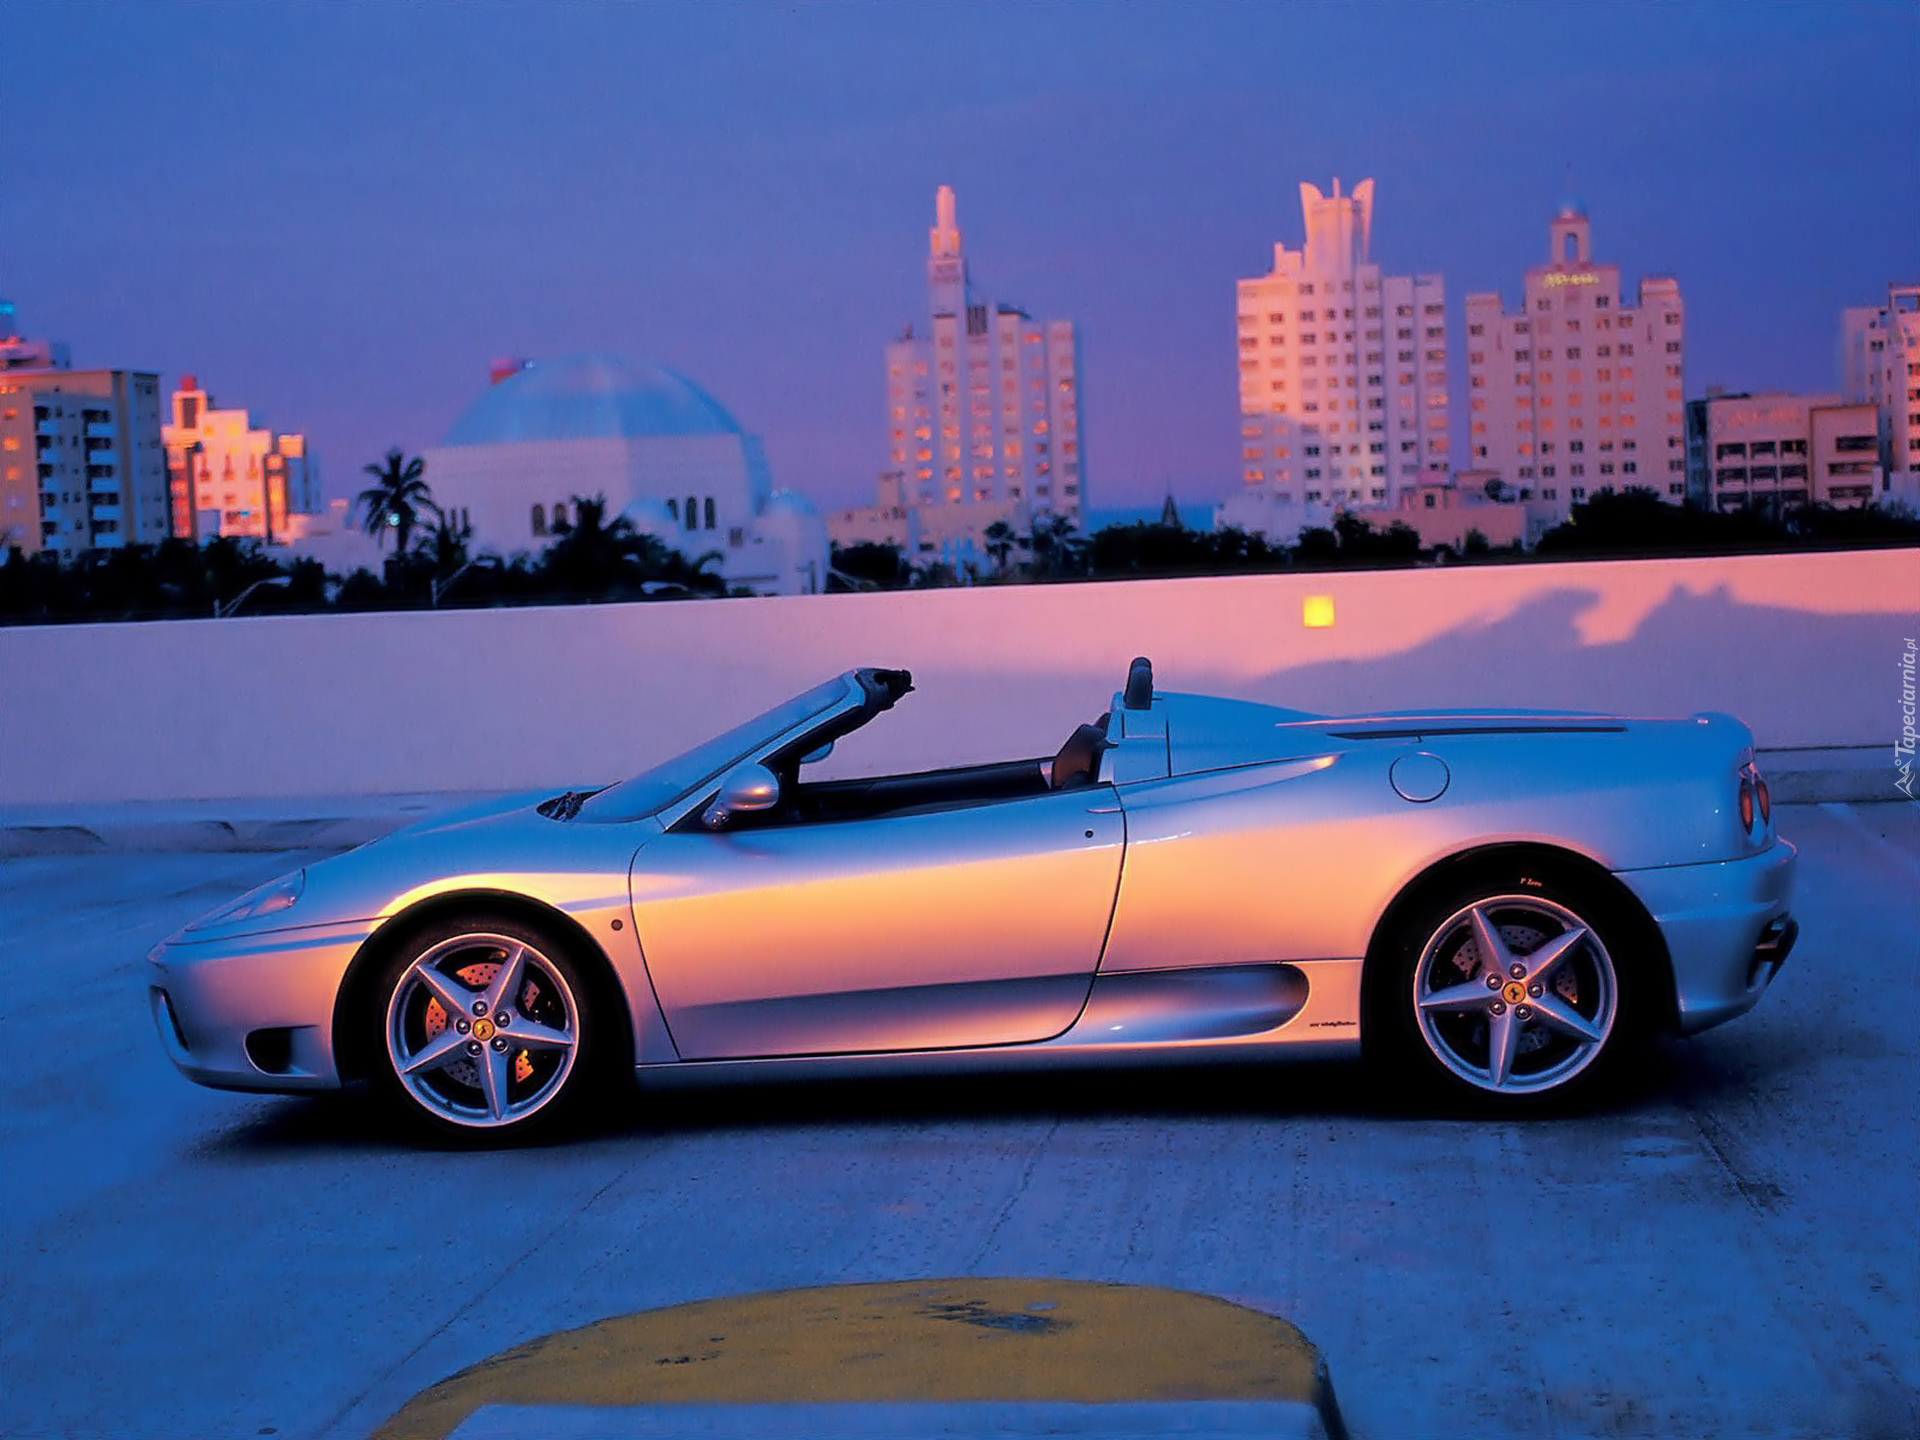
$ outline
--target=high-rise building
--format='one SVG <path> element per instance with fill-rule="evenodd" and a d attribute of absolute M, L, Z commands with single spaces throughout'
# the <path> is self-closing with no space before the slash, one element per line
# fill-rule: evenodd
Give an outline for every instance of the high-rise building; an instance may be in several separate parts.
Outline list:
<path fill-rule="evenodd" d="M 1401 490 L 1446 472 L 1449 464 L 1444 286 L 1440 275 L 1384 276 L 1370 255 L 1374 182 L 1365 179 L 1344 196 L 1336 179 L 1330 197 L 1306 182 L 1299 186 L 1306 236 L 1299 252 L 1276 242 L 1271 272 L 1237 282 L 1242 496 L 1271 506 L 1282 529 L 1290 516 L 1312 514 L 1304 507 L 1369 506 L 1396 500 Z M 1235 524 L 1245 506 L 1230 505 L 1222 512 Z"/>
<path fill-rule="evenodd" d="M 957 506 L 998 518 L 1052 515 L 1079 522 L 1086 510 L 1087 484 L 1080 420 L 1080 362 L 1076 329 L 1070 320 L 1039 321 L 1017 306 L 980 299 L 972 289 L 951 187 L 940 186 L 928 260 L 929 323 L 923 334 L 911 327 L 886 349 L 890 476 L 897 476 L 909 501 L 925 513 Z"/>
<path fill-rule="evenodd" d="M 1498 294 L 1471 294 L 1466 301 L 1469 390 L 1469 441 L 1473 467 L 1498 473 L 1527 500 L 1545 502 L 1558 518 L 1598 490 L 1645 487 L 1676 503 L 1686 494 L 1683 391 L 1684 313 L 1676 279 L 1643 277 L 1635 306 L 1622 303 L 1619 266 L 1591 260 L 1590 223 L 1584 208 L 1569 202 L 1552 218 L 1550 262 L 1526 272 L 1522 309 L 1508 314 Z"/>
<path fill-rule="evenodd" d="M 254 538 L 273 545 L 288 540 L 290 514 L 310 514 L 317 509 L 317 473 L 303 435 L 285 435 L 254 425 L 246 409 L 218 409 L 193 375 L 185 375 L 171 400 L 172 422 L 162 427 L 170 490 L 170 526 L 173 535 L 198 541 L 217 535 Z"/>
<path fill-rule="evenodd" d="M 66 345 L 54 341 L 21 336 L 17 330 L 15 305 L 10 301 L 0 298 L 0 371 L 23 369 L 70 369 L 70 360 Z"/>
<path fill-rule="evenodd" d="M 124 370 L 73 370 L 65 344 L 18 335 L 13 304 L 0 300 L 0 552 L 14 546 L 29 554 L 44 550 L 64 555 L 162 541 L 168 534 L 166 473 L 160 445 L 157 374 Z"/>
<path fill-rule="evenodd" d="M 1856 507 L 1881 497 L 1887 488 L 1879 461 L 1874 409 L 1866 403 L 1844 403 L 1836 396 L 1710 393 L 1707 397 L 1686 402 L 1687 496 L 1698 504 L 1721 511 L 1754 510 L 1773 516 L 1809 503 Z"/>
<path fill-rule="evenodd" d="M 0 547 L 15 546 L 28 553 L 44 550 L 70 556 L 88 550 L 157 543 L 169 535 L 168 489 L 159 426 L 158 375 L 144 372 L 53 368 L 0 369 Z"/>
<path fill-rule="evenodd" d="M 1844 395 L 1849 400 L 1877 406 L 1881 462 L 1889 472 L 1920 472 L 1920 284 L 1890 285 L 1886 306 L 1849 308 L 1843 315 L 1842 360 Z"/>

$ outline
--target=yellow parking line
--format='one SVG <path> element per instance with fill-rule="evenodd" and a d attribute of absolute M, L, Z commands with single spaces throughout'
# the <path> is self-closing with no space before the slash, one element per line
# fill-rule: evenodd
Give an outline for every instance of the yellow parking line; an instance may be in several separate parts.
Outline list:
<path fill-rule="evenodd" d="M 628 1406 L 703 1403 L 1050 1401 L 1090 1403 L 1185 1400 L 1293 1401 L 1316 1405 L 1332 1421 L 1331 1400 L 1317 1352 L 1288 1322 L 1214 1298 L 1177 1290 L 1042 1279 L 955 1279 L 824 1287 L 708 1300 L 614 1317 L 530 1341 L 461 1372 L 417 1395 L 376 1432 L 372 1440 L 442 1440 L 478 1408 L 487 1404 Z"/>

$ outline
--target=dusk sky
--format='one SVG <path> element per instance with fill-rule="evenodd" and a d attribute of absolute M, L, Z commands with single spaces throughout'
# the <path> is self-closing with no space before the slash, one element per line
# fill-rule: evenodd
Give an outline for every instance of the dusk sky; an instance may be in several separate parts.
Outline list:
<path fill-rule="evenodd" d="M 884 454 L 882 346 L 925 309 L 925 255 L 936 185 L 953 184 L 976 289 L 1081 327 L 1086 467 L 1093 509 L 1220 497 L 1237 474 L 1235 280 L 1268 270 L 1275 240 L 1301 244 L 1298 182 L 1377 180 L 1373 257 L 1390 273 L 1441 272 L 1456 372 L 1464 371 L 1463 298 L 1496 288 L 1513 304 L 1525 268 L 1546 259 L 1546 222 L 1570 187 L 1590 208 L 1596 259 L 1679 278 L 1687 310 L 1687 389 L 1834 389 L 1840 309 L 1884 300 L 1888 282 L 1920 278 L 1920 4 L 1302 3 L 775 4 L 439 3 L 211 4 L 9 0 L 0 29 L 6 143 L 0 177 L 0 286 L 25 332 L 68 342 L 75 364 L 195 373 L 218 399 L 313 440 L 328 495 L 356 492 L 365 461 L 433 445 L 486 384 L 489 359 L 609 349 L 695 378 L 765 440 L 775 480 L 828 505 L 869 504 Z"/>

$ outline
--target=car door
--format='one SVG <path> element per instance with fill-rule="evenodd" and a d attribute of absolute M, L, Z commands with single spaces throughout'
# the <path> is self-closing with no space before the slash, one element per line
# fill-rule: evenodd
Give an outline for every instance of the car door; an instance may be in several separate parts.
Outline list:
<path fill-rule="evenodd" d="M 631 885 L 635 922 L 648 970 L 679 1054 L 687 1059 L 913 1050 L 1032 1042 L 1055 1036 L 1073 1024 L 1086 1000 L 1112 914 L 1124 845 L 1123 821 L 1111 786 L 1095 786 L 929 813 L 723 831 L 671 831 L 651 840 L 636 856 Z"/>

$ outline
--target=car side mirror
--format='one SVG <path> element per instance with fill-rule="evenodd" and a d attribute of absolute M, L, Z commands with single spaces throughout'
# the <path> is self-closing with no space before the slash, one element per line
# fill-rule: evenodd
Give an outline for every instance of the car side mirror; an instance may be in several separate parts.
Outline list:
<path fill-rule="evenodd" d="M 771 770 L 757 763 L 748 763 L 737 767 L 725 776 L 717 796 L 702 814 L 702 824 L 709 830 L 724 830 L 735 814 L 762 812 L 774 808 L 780 801 L 780 782 Z"/>

